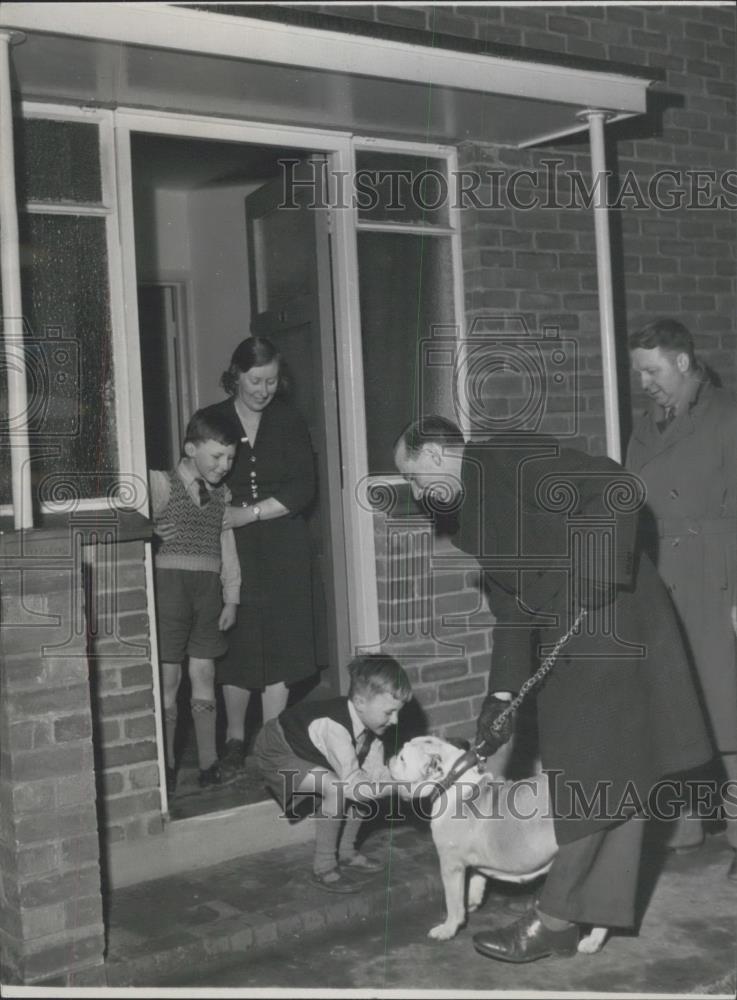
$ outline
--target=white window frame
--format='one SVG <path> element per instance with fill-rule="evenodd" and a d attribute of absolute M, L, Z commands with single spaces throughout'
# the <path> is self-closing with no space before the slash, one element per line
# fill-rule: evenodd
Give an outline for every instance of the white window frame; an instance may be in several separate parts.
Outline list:
<path fill-rule="evenodd" d="M 458 422 L 464 437 L 468 438 L 470 430 L 470 417 L 467 401 L 465 380 L 459 375 L 465 368 L 465 299 L 462 258 L 458 155 L 456 146 L 358 136 L 354 136 L 352 143 L 354 159 L 353 170 L 356 170 L 355 155 L 362 150 L 422 156 L 445 162 L 447 174 L 449 207 L 447 225 L 424 225 L 420 223 L 382 222 L 360 219 L 357 203 L 353 210 L 355 231 L 367 231 L 421 235 L 431 238 L 450 237 L 453 273 L 454 325 L 459 338 L 454 375 L 454 396 L 459 402 Z M 393 485 L 403 484 L 404 480 L 398 475 L 382 475 L 369 478 Z"/>
<path fill-rule="evenodd" d="M 120 389 L 129 382 L 126 360 L 124 312 L 120 276 L 120 238 L 116 198 L 117 184 L 113 151 L 113 123 L 112 112 L 105 109 L 81 107 L 47 102 L 25 101 L 20 104 L 21 120 L 34 118 L 59 121 L 97 123 L 101 181 L 101 204 L 78 202 L 29 201 L 17 207 L 20 214 L 56 215 L 105 218 L 106 244 L 110 306 L 111 342 L 114 375 L 117 459 L 120 478 L 124 480 L 123 469 L 132 468 L 131 458 L 127 446 L 130 440 L 131 411 L 128 399 Z M 83 498 L 76 502 L 76 510 L 110 509 L 111 504 L 124 504 L 120 496 Z M 68 503 L 48 501 L 41 505 L 42 514 L 68 510 Z M 146 498 L 140 491 L 145 479 L 138 486 L 134 483 L 124 492 L 140 501 Z M 0 515 L 13 516 L 12 504 L 0 505 Z"/>

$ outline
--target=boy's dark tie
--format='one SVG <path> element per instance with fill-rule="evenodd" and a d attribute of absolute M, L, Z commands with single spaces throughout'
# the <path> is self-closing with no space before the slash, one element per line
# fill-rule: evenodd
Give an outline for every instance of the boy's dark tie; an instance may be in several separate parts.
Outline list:
<path fill-rule="evenodd" d="M 203 478 L 197 477 L 196 482 L 198 486 L 200 508 L 210 502 L 211 497 Z"/>
<path fill-rule="evenodd" d="M 374 734 L 368 729 L 364 729 L 356 741 L 356 754 L 359 766 L 362 767 L 370 748 L 374 738 Z"/>

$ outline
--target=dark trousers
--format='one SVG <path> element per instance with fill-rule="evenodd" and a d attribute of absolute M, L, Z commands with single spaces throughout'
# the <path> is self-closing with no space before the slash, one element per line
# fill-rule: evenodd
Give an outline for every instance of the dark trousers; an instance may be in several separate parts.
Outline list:
<path fill-rule="evenodd" d="M 637 817 L 560 846 L 538 900 L 539 910 L 552 916 L 577 923 L 628 928 L 634 926 L 636 894 L 645 820 Z"/>

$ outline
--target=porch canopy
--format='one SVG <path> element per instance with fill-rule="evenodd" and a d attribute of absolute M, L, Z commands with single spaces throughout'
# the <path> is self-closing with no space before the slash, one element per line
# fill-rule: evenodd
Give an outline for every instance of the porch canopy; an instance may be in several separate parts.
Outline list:
<path fill-rule="evenodd" d="M 0 9 L 0 88 L 3 98 L 0 120 L 0 162 L 5 180 L 1 196 L 2 284 L 6 314 L 6 337 L 19 336 L 8 317 L 21 316 L 10 92 L 24 100 L 152 109 L 342 131 L 359 134 L 453 144 L 470 141 L 522 148 L 589 130 L 594 178 L 605 171 L 604 124 L 646 112 L 648 87 L 659 77 L 656 71 L 406 29 L 280 7 L 130 3 L 4 3 Z M 593 185 L 607 444 L 609 456 L 620 459 L 619 430 L 608 219 L 603 185 Z M 27 447 L 16 433 L 12 453 L 15 527 L 31 527 Z M 14 371 L 8 386 L 11 413 L 24 413 L 25 377 Z"/>
<path fill-rule="evenodd" d="M 3 3 L 0 24 L 27 33 L 26 43 L 13 49 L 14 84 L 23 99 L 48 99 L 150 108 L 287 123 L 423 141 L 456 143 L 467 140 L 522 147 L 587 129 L 576 113 L 587 108 L 601 109 L 617 120 L 645 112 L 648 85 L 657 77 L 653 70 L 572 57 L 270 6 L 253 18 L 251 5 L 230 7 L 237 15 L 218 13 L 229 5 L 197 6 L 139 3 Z"/>

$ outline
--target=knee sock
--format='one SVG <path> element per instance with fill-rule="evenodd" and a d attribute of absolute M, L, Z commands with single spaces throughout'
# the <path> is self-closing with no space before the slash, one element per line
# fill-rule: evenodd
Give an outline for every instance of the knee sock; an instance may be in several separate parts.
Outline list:
<path fill-rule="evenodd" d="M 313 863 L 313 870 L 317 873 L 323 873 L 336 868 L 336 850 L 342 821 L 341 817 L 316 816 L 315 821 L 315 849 Z"/>
<path fill-rule="evenodd" d="M 215 744 L 216 730 L 216 704 L 214 700 L 192 699 L 191 706 L 196 738 L 199 763 L 199 769 L 204 770 L 210 767 L 216 760 L 216 748 Z"/>
<path fill-rule="evenodd" d="M 350 811 L 345 821 L 343 832 L 340 842 L 339 856 L 341 860 L 348 861 L 358 853 L 356 850 L 356 841 L 363 821 L 362 817 Z"/>
<path fill-rule="evenodd" d="M 164 709 L 164 729 L 165 739 L 166 761 L 167 765 L 173 770 L 175 767 L 175 758 L 174 745 L 178 711 L 176 701 L 173 705 Z"/>

